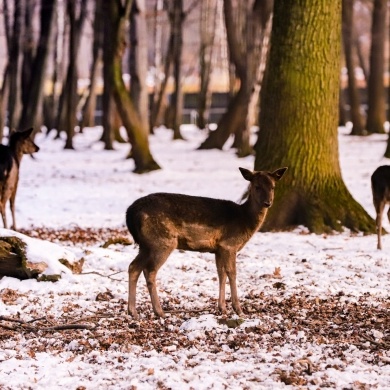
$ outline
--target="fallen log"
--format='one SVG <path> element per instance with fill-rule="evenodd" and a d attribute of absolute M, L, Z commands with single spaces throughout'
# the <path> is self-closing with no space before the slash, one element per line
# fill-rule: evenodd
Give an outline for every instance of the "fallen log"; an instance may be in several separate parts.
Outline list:
<path fill-rule="evenodd" d="M 74 254 L 65 249 L 55 244 L 23 235 L 19 233 L 1 229 L 0 242 L 0 276 L 8 276 L 17 278 L 22 280 L 34 278 L 40 281 L 58 281 L 63 273 L 80 273 L 84 262 L 84 258 L 77 260 Z"/>
<path fill-rule="evenodd" d="M 22 258 L 19 254 L 15 253 L 16 251 L 10 243 L 0 239 L 0 275 L 4 277 L 4 275 L 17 278 L 21 280 L 31 278 L 24 267 L 23 268 Z"/>

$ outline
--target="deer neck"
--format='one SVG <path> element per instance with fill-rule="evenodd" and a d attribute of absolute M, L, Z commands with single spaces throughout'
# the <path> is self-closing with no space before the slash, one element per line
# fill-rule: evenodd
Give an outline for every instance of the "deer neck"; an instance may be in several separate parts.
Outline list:
<path fill-rule="evenodd" d="M 268 210 L 269 209 L 265 207 L 261 207 L 254 199 L 252 199 L 250 195 L 248 198 L 241 206 L 251 227 L 255 230 L 257 230 L 260 228 L 264 221 Z"/>
<path fill-rule="evenodd" d="M 16 147 L 12 152 L 17 165 L 19 167 L 24 153 L 23 152 L 21 149 Z"/>

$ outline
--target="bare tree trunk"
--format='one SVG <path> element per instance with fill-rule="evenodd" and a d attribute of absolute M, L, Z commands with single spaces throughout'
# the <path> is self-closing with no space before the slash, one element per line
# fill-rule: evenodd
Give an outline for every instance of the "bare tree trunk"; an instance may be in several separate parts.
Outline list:
<path fill-rule="evenodd" d="M 173 53 L 172 56 L 173 67 L 174 89 L 171 97 L 171 101 L 168 108 L 169 112 L 168 116 L 169 120 L 166 125 L 173 130 L 173 139 L 183 139 L 180 131 L 180 127 L 182 119 L 183 94 L 182 90 L 181 79 L 182 68 L 181 67 L 183 43 L 183 25 L 186 15 L 183 8 L 183 0 L 173 0 L 173 9 L 169 10 L 169 18 L 171 29 L 172 43 L 173 41 L 172 48 Z"/>
<path fill-rule="evenodd" d="M 82 111 L 82 117 L 80 123 L 80 132 L 85 127 L 94 125 L 95 121 L 95 114 L 97 93 L 96 89 L 98 72 L 98 66 L 100 62 L 103 40 L 102 0 L 97 0 L 95 4 L 95 12 L 93 26 L 93 33 L 92 62 L 90 70 L 90 78 L 89 93 Z"/>
<path fill-rule="evenodd" d="M 130 16 L 130 46 L 131 48 L 129 56 L 130 84 L 130 95 L 135 106 L 140 115 L 142 121 L 145 128 L 149 129 L 149 110 L 148 93 L 146 83 L 148 64 L 147 54 L 148 50 L 147 41 L 147 30 L 145 14 L 145 0 L 135 0 Z"/>
<path fill-rule="evenodd" d="M 6 64 L 3 75 L 2 82 L 0 100 L 0 140 L 2 140 L 4 133 L 4 128 L 6 121 L 8 100 L 9 98 L 9 60 Z M 7 53 L 7 58 L 9 58 L 9 54 L 11 43 L 11 31 L 10 20 L 11 22 L 10 12 L 8 4 L 8 1 L 3 1 L 3 11 L 4 17 L 3 17 L 5 29 L 5 38 Z"/>
<path fill-rule="evenodd" d="M 353 12 L 354 0 L 342 0 L 342 34 L 344 46 L 345 61 L 348 73 L 348 93 L 349 99 L 351 120 L 353 125 L 351 135 L 362 135 L 366 134 L 360 109 L 361 106 L 360 101 L 359 91 L 356 84 L 355 71 L 355 63 L 354 63 L 352 39 L 353 35 Z"/>
<path fill-rule="evenodd" d="M 154 94 L 152 109 L 151 113 L 150 124 L 152 130 L 157 124 L 160 118 L 163 116 L 164 100 L 166 97 L 166 88 L 168 83 L 172 61 L 173 45 L 173 38 L 174 37 L 170 36 L 168 43 L 167 53 L 165 58 L 164 65 L 164 78 L 158 90 Z"/>
<path fill-rule="evenodd" d="M 128 20 L 132 4 L 132 0 L 127 0 L 123 7 L 120 0 L 114 0 L 116 1 L 104 2 L 105 17 L 105 32 L 104 53 L 106 71 L 112 86 L 112 93 L 118 110 L 132 146 L 132 157 L 134 160 L 136 173 L 141 173 L 148 172 L 152 170 L 161 169 L 152 156 L 149 148 L 148 137 L 148 129 L 144 127 L 139 115 L 134 106 L 130 96 L 125 86 L 122 75 L 122 60 L 124 52 L 126 48 L 126 34 L 125 27 Z"/>
<path fill-rule="evenodd" d="M 162 33 L 161 12 L 163 9 L 163 0 L 155 0 L 154 15 L 154 31 L 153 35 L 154 47 L 154 65 L 153 92 L 151 103 L 150 111 L 149 128 L 151 135 L 154 131 L 154 127 L 157 125 L 158 121 L 162 99 L 159 103 L 159 107 L 156 107 L 159 99 L 160 92 L 162 89 L 162 84 L 160 79 L 160 75 L 162 63 Z"/>
<path fill-rule="evenodd" d="M 370 70 L 368 82 L 368 107 L 366 128 L 369 133 L 384 133 L 385 111 L 384 69 L 384 52 L 385 34 L 387 7 L 387 0 L 374 0 L 374 4 L 371 36 L 372 40 L 370 58 Z"/>
<path fill-rule="evenodd" d="M 18 126 L 22 107 L 21 96 L 21 81 L 22 59 L 23 59 L 22 52 L 22 39 L 24 36 L 24 19 L 25 5 L 24 0 L 17 0 L 14 4 L 14 13 L 12 33 L 9 50 L 9 82 L 10 84 L 8 100 L 8 125 L 10 130 L 14 129 Z"/>
<path fill-rule="evenodd" d="M 1 90 L 0 105 L 0 139 L 3 140 L 5 122 L 6 118 L 7 105 L 9 93 L 9 66 L 7 63 L 3 76 L 3 82 Z"/>
<path fill-rule="evenodd" d="M 339 96 L 339 126 L 345 126 L 347 122 L 346 107 L 346 103 L 344 94 L 345 92 L 340 83 Z"/>
<path fill-rule="evenodd" d="M 77 101 L 78 97 L 77 92 L 77 83 L 78 77 L 77 62 L 80 45 L 82 28 L 87 14 L 87 0 L 81 0 L 80 9 L 78 19 L 76 16 L 76 0 L 68 0 L 67 9 L 70 25 L 69 52 L 69 58 L 66 82 L 62 93 L 65 94 L 66 120 L 66 140 L 64 148 L 67 149 L 73 149 L 73 139 L 75 131 L 75 127 L 77 122 Z"/>
<path fill-rule="evenodd" d="M 265 30 L 267 22 L 270 17 L 272 8 L 269 8 L 270 2 L 266 0 L 255 0 L 253 4 L 247 1 L 241 5 L 244 9 L 244 17 L 241 16 L 240 21 L 236 22 L 232 0 L 224 0 L 224 12 L 228 45 L 231 64 L 234 64 L 235 73 L 240 82 L 240 87 L 235 97 L 231 101 L 227 110 L 220 120 L 216 130 L 210 133 L 207 139 L 200 145 L 199 149 L 211 149 L 213 148 L 222 149 L 231 134 L 236 134 L 238 138 L 234 145 L 240 150 L 239 155 L 245 155 L 251 152 L 249 141 L 249 134 L 243 134 L 250 131 L 247 127 L 248 122 L 247 119 L 249 102 L 256 80 L 264 34 L 260 32 Z M 232 118 L 237 114 L 237 118 Z"/>
<path fill-rule="evenodd" d="M 358 56 L 359 66 L 361 67 L 364 77 L 367 83 L 369 78 L 369 73 L 367 64 L 367 60 L 363 53 L 360 37 L 356 37 L 356 39 L 354 39 L 354 44 L 356 48 L 357 58 Z"/>
<path fill-rule="evenodd" d="M 197 124 L 200 129 L 205 129 L 208 122 L 208 112 L 211 101 L 211 92 L 209 88 L 212 67 L 214 47 L 215 30 L 216 28 L 218 8 L 218 2 L 211 0 L 202 1 L 201 7 L 200 30 L 200 35 L 201 39 L 200 44 L 200 84 L 198 100 L 198 119 Z"/>
<path fill-rule="evenodd" d="M 104 143 L 105 150 L 113 150 L 113 139 L 114 135 L 113 128 L 114 127 L 113 120 L 114 107 L 112 77 L 112 60 L 113 52 L 109 48 L 111 44 L 112 34 L 108 21 L 104 20 L 103 22 L 104 26 L 103 43 L 103 76 L 104 86 L 102 98 L 102 109 L 103 113 L 102 122 L 103 127 L 102 140 Z M 103 10 L 106 18 L 107 10 L 103 1 Z"/>
<path fill-rule="evenodd" d="M 39 105 L 42 104 L 43 98 L 44 84 L 46 73 L 46 68 L 51 38 L 52 34 L 55 11 L 57 4 L 57 0 L 42 0 L 40 15 L 40 34 L 36 52 L 32 66 L 31 77 L 26 95 L 26 104 L 24 105 L 20 122 L 20 128 L 26 128 L 36 124 Z"/>

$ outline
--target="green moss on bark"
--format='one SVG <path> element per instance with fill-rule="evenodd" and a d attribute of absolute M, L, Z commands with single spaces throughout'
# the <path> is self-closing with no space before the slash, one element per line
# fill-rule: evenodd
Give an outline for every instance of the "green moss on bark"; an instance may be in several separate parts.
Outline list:
<path fill-rule="evenodd" d="M 273 28 L 269 61 L 261 97 L 260 131 L 256 147 L 255 170 L 272 170 L 285 166 L 290 168 L 277 187 L 275 201 L 263 226 L 263 230 L 286 229 L 299 225 L 306 226 L 311 231 L 317 233 L 340 231 L 345 227 L 355 231 L 375 233 L 374 222 L 361 206 L 354 200 L 343 182 L 339 162 L 338 140 L 339 84 L 341 32 L 341 1 L 313 0 L 276 0 L 274 8 Z"/>
<path fill-rule="evenodd" d="M 354 200 L 341 181 L 332 185 L 329 184 L 321 189 L 316 189 L 313 193 L 303 188 L 293 188 L 289 186 L 287 174 L 283 179 L 287 182 L 277 188 L 274 204 L 269 211 L 265 222 L 262 228 L 263 231 L 276 230 L 284 230 L 293 228 L 301 225 L 307 227 L 310 231 L 318 234 L 325 233 L 340 232 L 347 228 L 354 232 L 375 233 L 375 222 L 362 207 L 359 203 Z"/>

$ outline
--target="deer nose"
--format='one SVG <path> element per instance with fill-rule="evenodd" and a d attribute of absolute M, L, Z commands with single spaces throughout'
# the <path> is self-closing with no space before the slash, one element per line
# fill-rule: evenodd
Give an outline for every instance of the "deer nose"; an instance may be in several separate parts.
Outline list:
<path fill-rule="evenodd" d="M 268 208 L 271 207 L 272 203 L 268 201 L 265 201 L 264 203 L 264 207 Z"/>

